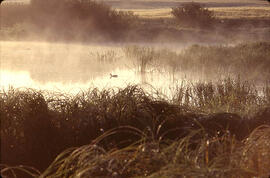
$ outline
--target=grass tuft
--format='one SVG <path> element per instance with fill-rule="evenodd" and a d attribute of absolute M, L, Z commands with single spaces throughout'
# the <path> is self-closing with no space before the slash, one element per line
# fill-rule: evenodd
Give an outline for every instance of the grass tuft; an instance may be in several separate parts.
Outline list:
<path fill-rule="evenodd" d="M 18 177 L 24 172 L 34 177 L 39 175 L 43 177 L 133 177 L 137 176 L 162 177 L 176 177 L 181 176 L 210 177 L 218 175 L 222 177 L 250 177 L 254 176 L 261 177 L 269 174 L 269 145 L 270 105 L 268 87 L 262 88 L 259 92 L 251 83 L 238 80 L 228 79 L 218 82 L 192 84 L 187 86 L 181 85 L 175 92 L 171 100 L 155 93 L 149 93 L 138 86 L 127 86 L 126 88 L 99 90 L 95 88 L 73 95 L 69 95 L 61 93 L 51 93 L 29 89 L 19 89 L 11 88 L 2 92 L 0 96 L 1 128 L 1 164 L 9 165 L 0 167 L 2 175 Z M 17 167 L 21 164 L 30 166 Z M 29 167 L 35 167 L 38 171 Z"/>

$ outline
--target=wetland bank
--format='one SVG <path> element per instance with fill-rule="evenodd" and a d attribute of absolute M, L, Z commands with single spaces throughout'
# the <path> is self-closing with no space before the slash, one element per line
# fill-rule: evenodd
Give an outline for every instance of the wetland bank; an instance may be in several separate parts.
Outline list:
<path fill-rule="evenodd" d="M 268 177 L 270 173 L 270 45 L 269 5 L 267 1 L 235 1 L 217 2 L 205 0 L 194 3 L 188 3 L 184 1 L 130 1 L 129 3 L 121 1 L 107 1 L 101 2 L 68 0 L 35 0 L 12 3 L 7 1 L 1 4 L 0 56 L 1 62 L 0 102 L 1 124 L 1 177 L 175 177 Z"/>

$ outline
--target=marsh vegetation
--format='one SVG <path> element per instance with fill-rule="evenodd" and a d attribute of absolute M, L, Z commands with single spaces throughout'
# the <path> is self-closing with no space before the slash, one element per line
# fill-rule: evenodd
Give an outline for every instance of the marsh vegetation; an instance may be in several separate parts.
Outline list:
<path fill-rule="evenodd" d="M 109 89 L 105 90 L 93 89 L 80 93 L 75 96 L 62 93 L 49 93 L 28 89 L 10 89 L 1 94 L 1 138 L 2 144 L 1 158 L 4 163 L 11 165 L 17 165 L 21 163 L 33 166 L 41 170 L 48 169 L 40 176 L 65 177 L 95 177 L 116 175 L 120 177 L 165 175 L 164 176 L 190 175 L 201 176 L 215 175 L 228 176 L 263 176 L 269 173 L 269 143 L 269 114 L 270 94 L 269 86 L 265 86 L 261 94 L 249 83 L 229 79 L 216 83 L 200 83 L 187 86 L 179 86 L 171 99 L 157 93 L 148 93 L 138 86 L 128 86 L 122 89 Z M 9 176 L 20 171 L 19 167 L 2 168 L 2 176 Z M 147 167 L 144 162 L 148 162 Z"/>
<path fill-rule="evenodd" d="M 225 3 L 202 0 L 204 4 L 175 1 L 154 2 L 150 1 L 132 1 L 128 3 L 120 1 L 105 1 L 101 3 L 89 0 L 33 0 L 26 3 L 15 3 L 5 2 L 0 5 L 1 23 L 0 35 L 1 47 L 0 117 L 1 121 L 1 157 L 0 168 L 2 177 L 120 177 L 259 177 L 269 177 L 270 171 L 270 66 L 269 6 L 266 1 L 233 2 L 229 0 Z"/>

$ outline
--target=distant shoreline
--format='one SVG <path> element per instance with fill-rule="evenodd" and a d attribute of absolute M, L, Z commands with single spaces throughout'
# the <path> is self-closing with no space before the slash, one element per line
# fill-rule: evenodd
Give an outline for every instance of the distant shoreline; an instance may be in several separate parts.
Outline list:
<path fill-rule="evenodd" d="M 123 9 L 127 9 L 131 8 L 136 9 L 145 8 L 143 9 L 163 8 L 169 8 L 178 6 L 184 3 L 187 3 L 191 1 L 183 0 L 148 0 L 144 1 L 138 0 L 125 1 L 121 0 L 95 0 L 98 1 L 103 2 L 113 7 L 114 8 Z M 253 0 L 245 1 L 226 1 L 226 2 L 203 0 L 197 0 L 196 2 L 204 4 L 205 7 L 244 7 L 248 6 L 261 7 L 267 7 L 270 5 L 265 1 L 257 1 Z M 9 3 L 13 2 L 20 3 L 28 3 L 32 0 L 4 0 L 4 2 Z"/>

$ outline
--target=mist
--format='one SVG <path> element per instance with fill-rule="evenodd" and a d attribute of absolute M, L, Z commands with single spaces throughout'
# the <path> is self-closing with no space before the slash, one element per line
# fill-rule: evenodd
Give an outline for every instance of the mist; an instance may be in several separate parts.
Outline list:
<path fill-rule="evenodd" d="M 114 177 L 213 177 L 269 177 L 270 157 L 269 143 L 270 137 L 270 8 L 268 1 L 258 0 L 229 0 L 225 1 L 203 0 L 192 2 L 181 0 L 142 1 L 110 0 L 99 1 L 85 0 L 5 0 L 0 7 L 0 90 L 1 150 L 0 171 L 1 177 Z"/>

